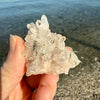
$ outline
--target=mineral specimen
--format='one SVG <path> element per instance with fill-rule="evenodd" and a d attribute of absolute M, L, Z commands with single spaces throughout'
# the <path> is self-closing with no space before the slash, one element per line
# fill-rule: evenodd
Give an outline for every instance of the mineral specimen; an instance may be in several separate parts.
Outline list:
<path fill-rule="evenodd" d="M 37 24 L 32 23 L 28 24 L 27 27 L 29 29 L 28 33 L 25 38 L 25 43 L 26 49 L 24 53 L 27 62 L 26 65 L 27 69 L 26 76 L 29 76 L 33 74 L 35 75 L 40 74 L 59 74 L 63 73 L 68 74 L 69 69 L 72 68 L 73 68 L 80 63 L 80 61 L 75 54 L 72 49 L 68 50 L 69 49 L 66 49 L 64 41 L 66 40 L 66 37 L 61 35 L 62 34 L 53 33 L 49 28 L 49 24 L 46 16 L 44 15 L 42 15 L 41 20 L 37 20 L 36 23 Z"/>

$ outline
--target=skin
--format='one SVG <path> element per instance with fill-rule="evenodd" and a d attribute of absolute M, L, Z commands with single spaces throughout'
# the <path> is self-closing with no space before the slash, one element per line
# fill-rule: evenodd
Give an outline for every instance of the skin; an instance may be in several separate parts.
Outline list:
<path fill-rule="evenodd" d="M 12 36 L 11 34 L 10 39 L 9 52 L 5 62 L 3 63 L 1 68 L 0 69 L 0 100 L 52 100 L 56 92 L 57 85 L 58 79 L 58 75 L 43 74 L 41 75 L 34 75 L 27 77 L 25 75 L 26 69 L 25 64 L 26 62 L 24 57 L 23 54 L 22 54 L 25 49 L 25 47 L 23 39 L 18 36 L 14 35 Z"/>

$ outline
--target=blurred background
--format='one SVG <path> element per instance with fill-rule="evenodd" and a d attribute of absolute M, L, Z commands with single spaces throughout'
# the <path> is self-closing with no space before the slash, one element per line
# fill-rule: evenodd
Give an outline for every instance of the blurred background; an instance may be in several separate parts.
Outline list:
<path fill-rule="evenodd" d="M 74 69 L 70 70 L 69 75 L 60 75 L 60 79 L 58 83 L 58 87 L 56 95 L 54 99 L 55 100 L 78 100 L 82 98 L 81 100 L 93 100 L 91 99 L 100 100 L 100 94 L 100 0 L 0 0 L 0 65 L 4 61 L 7 55 L 9 48 L 9 35 L 11 34 L 15 34 L 20 36 L 24 39 L 25 35 L 27 34 L 27 30 L 26 25 L 31 22 L 35 22 L 36 20 L 41 18 L 41 15 L 45 14 L 48 18 L 48 20 L 50 24 L 50 29 L 54 32 L 56 32 L 65 36 L 66 36 L 66 46 L 68 46 L 72 47 L 74 51 L 78 56 L 81 61 L 82 61 L 81 64 Z M 93 82 L 93 86 L 91 85 L 92 83 L 90 82 Z M 88 84 L 84 84 L 84 82 L 86 83 Z M 87 89 L 88 91 L 85 90 Z"/>

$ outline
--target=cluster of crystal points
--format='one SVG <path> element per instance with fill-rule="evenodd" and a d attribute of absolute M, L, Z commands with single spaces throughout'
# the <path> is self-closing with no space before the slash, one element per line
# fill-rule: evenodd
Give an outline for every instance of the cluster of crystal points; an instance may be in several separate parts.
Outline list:
<path fill-rule="evenodd" d="M 26 65 L 27 69 L 26 75 L 29 76 L 33 74 L 35 75 L 40 74 L 59 74 L 63 73 L 68 74 L 69 69 L 72 68 L 73 68 L 80 63 L 80 62 L 75 54 L 72 50 L 70 51 L 65 48 L 65 43 L 63 42 L 67 39 L 65 37 L 59 34 L 51 32 L 51 30 L 49 28 L 49 24 L 46 16 L 44 15 L 42 15 L 41 20 L 37 20 L 36 23 L 37 24 L 32 23 L 28 24 L 27 27 L 29 29 L 28 33 L 25 38 L 25 43 L 26 49 L 24 53 L 25 56 L 27 61 Z"/>

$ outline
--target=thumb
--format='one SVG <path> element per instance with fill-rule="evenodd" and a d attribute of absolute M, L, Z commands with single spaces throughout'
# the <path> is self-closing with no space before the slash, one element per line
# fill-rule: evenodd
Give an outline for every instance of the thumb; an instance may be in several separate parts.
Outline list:
<path fill-rule="evenodd" d="M 24 50 L 25 49 L 24 42 L 20 37 L 11 35 L 10 38 L 10 49 L 6 60 L 3 64 L 3 65 L 0 70 L 1 70 L 1 84 L 2 90 L 1 88 L 2 97 L 5 99 L 11 92 L 15 87 L 16 89 L 16 87 L 22 78 L 25 72 L 25 59 L 22 54 L 22 53 Z"/>

